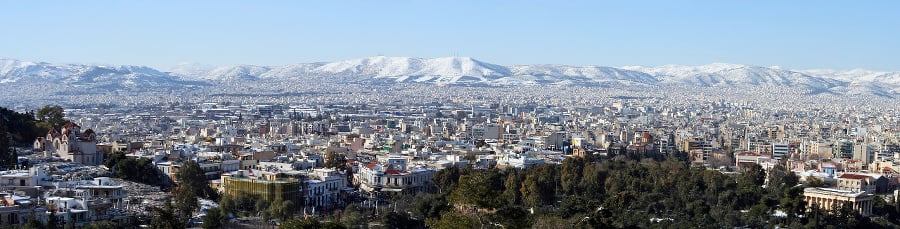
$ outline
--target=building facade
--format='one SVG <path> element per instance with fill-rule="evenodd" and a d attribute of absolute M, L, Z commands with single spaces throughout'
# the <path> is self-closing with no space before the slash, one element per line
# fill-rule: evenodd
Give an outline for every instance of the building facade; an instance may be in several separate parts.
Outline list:
<path fill-rule="evenodd" d="M 873 200 L 874 196 L 865 192 L 852 191 L 823 188 L 806 188 L 803 193 L 804 199 L 807 203 L 807 208 L 817 207 L 821 209 L 829 210 L 841 207 L 842 204 L 850 204 L 854 210 L 858 212 L 864 217 L 872 214 Z"/>

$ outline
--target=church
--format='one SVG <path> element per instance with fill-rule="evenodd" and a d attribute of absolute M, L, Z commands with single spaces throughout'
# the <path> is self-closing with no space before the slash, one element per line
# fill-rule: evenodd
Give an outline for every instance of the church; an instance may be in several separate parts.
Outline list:
<path fill-rule="evenodd" d="M 97 137 L 92 129 L 88 129 L 82 132 L 81 127 L 74 123 L 70 122 L 62 126 L 59 131 L 51 129 L 45 137 L 40 137 L 35 141 L 34 146 L 35 151 L 41 151 L 50 156 L 58 156 L 65 160 L 86 165 L 101 165 L 103 162 L 103 154 L 97 146 Z"/>

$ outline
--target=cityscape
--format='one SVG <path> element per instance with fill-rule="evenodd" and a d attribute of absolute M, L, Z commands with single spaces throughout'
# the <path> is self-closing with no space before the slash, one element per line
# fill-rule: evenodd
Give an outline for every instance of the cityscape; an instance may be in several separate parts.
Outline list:
<path fill-rule="evenodd" d="M 171 7 L 135 3 L 125 6 L 55 4 L 51 6 L 0 3 L 14 18 L 30 18 L 0 38 L 0 183 L 0 228 L 680 228 L 899 228 L 900 222 L 900 69 L 896 69 L 896 41 L 868 40 L 875 35 L 895 38 L 896 32 L 860 25 L 880 19 L 896 22 L 888 7 L 864 2 L 844 10 L 835 4 L 799 14 L 818 19 L 834 9 L 852 16 L 843 26 L 857 28 L 861 34 L 811 38 L 805 33 L 783 35 L 784 26 L 816 34 L 835 29 L 785 15 L 784 10 L 805 8 L 805 4 L 777 3 L 778 9 L 757 9 L 761 3 L 705 4 L 713 9 L 658 2 L 649 7 L 619 3 L 562 3 L 530 2 L 515 6 L 501 3 L 357 3 L 370 11 L 336 10 L 340 3 L 274 3 L 251 5 L 199 1 Z M 51 26 L 97 52 L 41 49 L 70 41 L 62 39 L 32 45 L 26 26 L 44 22 L 32 15 L 67 7 L 98 13 L 97 19 L 60 13 L 53 20 L 81 31 Z M 745 32 L 746 28 L 681 26 L 663 31 L 669 20 L 684 23 L 719 23 L 714 19 L 748 27 L 760 37 L 736 38 L 728 34 Z M 520 40 L 517 29 L 531 28 L 570 28 L 568 37 L 538 35 Z M 603 28 L 626 30 L 630 26 L 653 26 L 671 37 L 633 31 L 634 37 L 609 36 Z M 73 25 L 84 21 L 120 25 L 118 32 L 98 36 L 93 27 Z M 195 24 L 270 33 L 264 37 L 190 27 Z M 550 18 L 531 18 L 508 12 L 496 13 L 493 7 L 547 13 Z M 159 25 L 184 41 L 142 33 Z M 619 46 L 652 45 L 659 57 Z M 358 20 L 373 15 L 371 24 L 351 25 L 329 16 Z M 823 55 L 809 55 L 785 50 L 794 46 L 822 51 Z M 853 47 L 871 52 L 847 52 L 807 44 Z M 446 55 L 434 46 L 487 57 Z M 445 30 L 482 34 L 476 39 L 464 35 L 451 39 Z M 658 48 L 659 43 L 696 48 L 692 51 Z M 597 16 L 602 6 L 625 10 Z M 181 57 L 207 60 L 212 63 L 176 62 Z M 166 18 L 147 18 L 147 12 L 167 12 Z M 248 14 L 246 19 L 220 18 L 224 14 Z M 718 51 L 722 38 L 737 45 Z M 667 17 L 670 9 L 696 13 Z M 629 13 L 647 11 L 661 15 L 636 17 Z M 523 41 L 533 54 L 516 53 Z M 211 6 L 217 13 L 186 10 Z M 167 50 L 164 57 L 154 56 L 153 49 Z M 386 56 L 370 46 L 393 50 Z M 362 36 L 348 31 L 366 31 L 373 36 Z M 585 45 L 603 41 L 610 46 Z M 123 44 L 117 36 L 135 41 Z"/>

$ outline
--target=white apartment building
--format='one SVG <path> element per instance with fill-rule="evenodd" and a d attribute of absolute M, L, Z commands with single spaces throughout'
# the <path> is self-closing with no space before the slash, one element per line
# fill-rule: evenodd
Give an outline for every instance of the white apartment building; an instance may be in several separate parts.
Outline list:
<path fill-rule="evenodd" d="M 330 169 L 314 169 L 307 174 L 307 179 L 304 180 L 302 188 L 304 189 L 305 202 L 307 206 L 324 207 L 340 204 L 340 192 L 347 187 L 347 180 L 345 175 L 337 171 Z"/>

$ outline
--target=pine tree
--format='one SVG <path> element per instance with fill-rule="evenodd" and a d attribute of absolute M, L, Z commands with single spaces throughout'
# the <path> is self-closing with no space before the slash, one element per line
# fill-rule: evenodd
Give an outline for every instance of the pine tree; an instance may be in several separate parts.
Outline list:
<path fill-rule="evenodd" d="M 2 119 L 0 119 L 0 167 L 6 167 L 10 166 L 14 159 L 10 153 L 10 139 L 7 127 L 5 121 Z"/>

